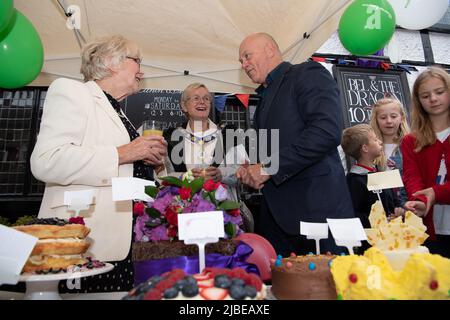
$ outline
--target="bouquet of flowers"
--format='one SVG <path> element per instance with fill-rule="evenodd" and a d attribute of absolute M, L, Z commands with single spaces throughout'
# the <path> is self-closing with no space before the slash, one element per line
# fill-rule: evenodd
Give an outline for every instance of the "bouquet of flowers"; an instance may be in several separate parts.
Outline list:
<path fill-rule="evenodd" d="M 163 240 L 177 240 L 178 230 L 178 221 L 177 217 L 179 214 L 212 211 L 223 211 L 225 233 L 227 238 L 232 238 L 243 232 L 240 228 L 243 222 L 240 214 L 239 203 L 234 201 L 229 200 L 228 190 L 222 183 L 211 180 L 205 181 L 203 177 L 195 178 L 189 170 L 181 179 L 169 176 L 161 178 L 163 185 L 159 188 L 151 186 L 146 187 L 145 192 L 155 200 L 152 202 L 138 202 L 134 204 L 133 212 L 136 217 L 134 228 L 136 242 L 157 242 Z"/>

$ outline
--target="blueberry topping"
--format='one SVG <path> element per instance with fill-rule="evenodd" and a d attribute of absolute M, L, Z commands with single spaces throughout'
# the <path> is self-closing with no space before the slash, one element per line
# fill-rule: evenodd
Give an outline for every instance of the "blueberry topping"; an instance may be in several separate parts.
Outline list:
<path fill-rule="evenodd" d="M 178 292 L 179 292 L 177 288 L 173 287 L 165 290 L 163 296 L 167 299 L 172 299 L 178 296 Z"/>
<path fill-rule="evenodd" d="M 245 298 L 246 296 L 246 292 L 245 287 L 239 286 L 231 286 L 229 290 L 229 294 L 233 299 L 237 300 L 241 300 Z"/>
<path fill-rule="evenodd" d="M 233 278 L 231 281 L 231 285 L 243 286 L 245 285 L 245 281 L 243 279 L 237 278 Z"/>
<path fill-rule="evenodd" d="M 231 286 L 231 282 L 230 278 L 226 275 L 216 275 L 214 279 L 214 286 L 220 288 L 228 288 Z"/>
<path fill-rule="evenodd" d="M 184 286 L 188 284 L 187 280 L 183 279 L 178 281 L 177 281 L 174 286 L 176 288 L 179 290 L 181 290 Z"/>
<path fill-rule="evenodd" d="M 69 224 L 68 220 L 61 219 L 57 218 L 35 218 L 23 224 L 26 225 L 40 224 L 45 225 L 55 225 L 62 226 L 68 224 Z"/>
<path fill-rule="evenodd" d="M 197 295 L 199 291 L 197 285 L 193 285 L 189 283 L 183 287 L 182 290 L 182 294 L 186 297 L 193 297 Z"/>
<path fill-rule="evenodd" d="M 197 285 L 197 283 L 196 279 L 192 276 L 187 276 L 183 279 L 186 280 L 187 284 L 196 285 Z"/>
<path fill-rule="evenodd" d="M 251 298 L 252 298 L 256 297 L 257 293 L 257 291 L 255 287 L 248 285 L 247 285 L 244 287 L 246 295 L 247 296 Z"/>

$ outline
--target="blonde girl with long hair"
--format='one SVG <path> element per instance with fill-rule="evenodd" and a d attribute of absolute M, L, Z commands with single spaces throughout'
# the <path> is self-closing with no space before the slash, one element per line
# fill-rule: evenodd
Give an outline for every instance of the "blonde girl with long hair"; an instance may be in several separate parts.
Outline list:
<path fill-rule="evenodd" d="M 378 139 L 382 141 L 384 151 L 380 157 L 376 159 L 375 163 L 380 171 L 399 169 L 401 176 L 403 172 L 402 157 L 399 146 L 404 136 L 408 134 L 410 131 L 405 110 L 401 102 L 393 97 L 386 97 L 381 99 L 380 99 L 373 105 L 370 123 Z M 397 188 L 397 196 L 402 206 L 407 200 L 406 190 L 403 188 Z"/>
<path fill-rule="evenodd" d="M 425 244 L 431 252 L 450 257 L 450 183 L 447 177 L 450 170 L 450 75 L 440 67 L 430 67 L 419 75 L 413 87 L 412 124 L 412 134 L 406 135 L 401 144 L 401 149 L 403 157 L 404 179 L 409 201 L 405 204 L 405 208 L 414 212 L 419 216 L 423 217 L 429 236 Z"/>

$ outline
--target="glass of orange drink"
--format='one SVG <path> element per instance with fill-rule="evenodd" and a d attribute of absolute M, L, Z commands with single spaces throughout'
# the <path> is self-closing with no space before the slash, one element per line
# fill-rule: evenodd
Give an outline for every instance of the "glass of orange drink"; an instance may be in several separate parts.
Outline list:
<path fill-rule="evenodd" d="M 162 136 L 163 134 L 163 130 L 162 123 L 158 121 L 154 120 L 145 120 L 143 123 L 143 136 L 155 135 L 159 135 Z"/>

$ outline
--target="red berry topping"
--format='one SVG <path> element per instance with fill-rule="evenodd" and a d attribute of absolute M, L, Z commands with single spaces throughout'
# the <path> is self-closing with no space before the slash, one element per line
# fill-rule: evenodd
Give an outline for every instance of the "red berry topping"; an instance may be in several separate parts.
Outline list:
<path fill-rule="evenodd" d="M 259 291 L 262 289 L 262 282 L 260 278 L 254 274 L 248 274 L 245 280 L 244 280 L 248 286 L 249 285 L 255 287 L 256 290 Z"/>
<path fill-rule="evenodd" d="M 350 282 L 355 283 L 358 281 L 357 275 L 355 274 L 350 274 L 349 277 Z"/>
<path fill-rule="evenodd" d="M 436 280 L 432 280 L 429 285 L 430 289 L 432 290 L 436 290 L 438 287 L 438 282 Z"/>
<path fill-rule="evenodd" d="M 206 288 L 201 291 L 200 294 L 205 300 L 223 300 L 228 295 L 228 291 L 225 289 L 224 289 L 213 287 L 209 288 Z"/>
<path fill-rule="evenodd" d="M 295 259 L 296 255 L 294 252 L 291 252 L 290 255 L 290 257 L 294 257 Z"/>
<path fill-rule="evenodd" d="M 233 270 L 232 268 L 232 273 L 231 277 L 239 278 L 243 280 L 245 280 L 246 275 L 247 277 L 247 273 L 244 269 L 240 268 L 234 268 Z"/>
<path fill-rule="evenodd" d="M 73 217 L 69 218 L 69 223 L 72 224 L 80 224 L 85 225 L 85 223 L 83 217 L 77 216 L 79 217 Z"/>
<path fill-rule="evenodd" d="M 144 299 L 145 300 L 161 300 L 161 298 L 162 296 L 160 291 L 158 290 L 152 289 L 145 294 Z"/>

